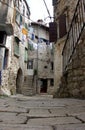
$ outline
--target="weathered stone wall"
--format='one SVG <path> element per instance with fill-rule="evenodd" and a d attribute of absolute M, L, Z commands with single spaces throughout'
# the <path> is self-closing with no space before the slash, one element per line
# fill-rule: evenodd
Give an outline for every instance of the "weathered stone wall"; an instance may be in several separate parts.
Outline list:
<path fill-rule="evenodd" d="M 53 57 L 54 59 L 52 52 L 51 54 L 52 48 L 53 50 L 51 43 L 50 45 L 47 43 L 46 42 L 44 39 L 49 40 L 49 34 L 47 30 L 46 32 L 46 28 L 49 29 L 46 27 L 44 27 L 46 26 L 39 23 L 32 23 L 32 26 L 35 33 L 35 36 L 39 36 L 37 37 L 42 38 L 42 41 L 38 41 L 38 40 L 36 37 L 33 42 L 37 43 L 38 45 L 37 51 L 34 53 L 35 52 L 29 53 L 29 59 L 33 59 L 35 58 L 37 59 L 38 57 L 38 62 L 36 59 L 36 63 L 33 63 L 37 65 L 34 65 L 34 67 L 38 72 L 38 79 L 36 88 L 37 88 L 37 91 L 40 95 L 41 86 L 42 82 L 41 84 L 41 79 L 46 79 L 47 81 L 47 86 L 44 87 L 47 87 L 47 92 L 48 94 L 52 94 L 54 90 L 54 86 L 51 86 L 50 84 L 50 80 L 53 79 L 54 79 L 54 70 L 53 72 L 51 64 L 53 61 Z"/>
<path fill-rule="evenodd" d="M 69 64 L 67 72 L 65 73 L 61 79 L 61 82 L 60 87 L 55 95 L 57 97 L 74 97 L 81 98 L 85 98 L 85 39 L 79 43 L 77 48 L 76 49 L 76 50 L 72 58 L 72 62 Z"/>
<path fill-rule="evenodd" d="M 63 39 L 58 42 L 55 44 L 54 57 L 54 86 L 56 88 L 54 88 L 56 92 L 56 89 L 58 89 L 60 82 L 60 81 L 62 74 L 62 50 L 64 45 L 65 39 L 64 37 Z"/>
<path fill-rule="evenodd" d="M 75 0 L 59 0 L 59 2 L 57 2 L 57 3 L 54 7 L 54 14 L 55 22 L 57 22 L 57 31 L 59 34 L 58 29 L 59 28 L 58 25 L 59 17 L 60 15 L 65 13 L 66 15 L 66 23 L 67 33 L 68 31 L 71 23 L 71 19 L 72 20 L 76 5 L 78 0 L 74 1 Z M 62 73 L 62 66 L 63 68 L 62 59 L 62 53 L 63 47 L 65 43 L 66 37 L 64 36 L 63 38 L 59 38 L 58 36 L 57 42 L 55 44 L 54 60 L 54 76 L 55 82 L 54 80 L 55 86 L 54 84 L 55 90 L 56 91 L 58 89 L 61 81 Z"/>
<path fill-rule="evenodd" d="M 71 22 L 75 9 L 76 5 L 78 1 L 79 0 L 73 1 L 75 0 L 59 0 L 59 1 L 54 7 L 54 15 L 55 21 L 57 21 L 60 15 L 64 13 L 66 13 L 67 17 L 67 29 L 69 29 L 69 26 Z"/>
<path fill-rule="evenodd" d="M 16 22 L 16 16 L 17 10 L 20 12 L 24 22 L 28 25 L 29 23 L 28 15 L 29 14 L 30 15 L 28 7 L 26 1 L 22 0 L 24 1 L 19 1 L 21 5 L 20 5 L 19 9 L 21 10 L 18 10 L 18 8 L 14 7 L 14 3 L 12 0 L 9 5 L 12 5 L 10 6 L 14 8 L 8 8 L 8 10 L 6 18 L 7 22 L 11 23 L 13 26 L 14 35 L 10 36 L 7 36 L 6 43 L 6 47 L 8 50 L 9 51 L 8 56 L 8 62 L 7 67 L 3 70 L 2 71 L 2 81 L 1 86 L 0 86 L 3 93 L 8 95 L 15 94 L 16 94 L 16 82 L 18 71 L 20 68 L 22 72 L 22 74 L 21 79 L 22 77 L 21 87 L 23 87 L 24 80 L 24 76 L 27 75 L 27 62 L 25 62 L 25 49 L 28 49 L 28 40 L 25 34 L 23 34 L 21 29 L 21 25 L 17 25 L 20 24 L 20 21 Z M 14 51 L 15 47 L 15 35 L 19 41 L 20 39 L 19 44 L 19 55 L 17 56 L 16 57 Z M 25 18 L 22 14 L 23 8 L 22 8 L 24 4 L 25 8 Z M 23 28 L 25 28 L 24 23 L 23 24 Z M 27 15 L 27 10 L 28 12 L 28 13 Z M 2 10 L 5 11 L 4 9 Z M 0 5 L 1 7 L 1 3 Z M 16 9 L 16 13 L 15 11 Z M 5 13 L 7 12 L 3 12 Z M 24 36 L 24 40 L 23 38 Z"/>
<path fill-rule="evenodd" d="M 15 94 L 16 92 L 16 82 L 17 72 L 19 68 L 19 60 L 13 55 L 9 57 L 10 62 L 7 68 L 8 69 L 2 70 L 2 89 L 5 88 L 9 91 L 10 94 Z M 12 42 L 11 44 L 13 44 Z M 11 53 L 10 51 L 9 53 Z M 13 54 L 13 51 L 12 52 Z"/>

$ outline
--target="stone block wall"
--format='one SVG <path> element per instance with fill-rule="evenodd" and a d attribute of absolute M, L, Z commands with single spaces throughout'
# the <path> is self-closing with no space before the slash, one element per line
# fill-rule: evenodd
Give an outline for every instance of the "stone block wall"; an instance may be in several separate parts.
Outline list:
<path fill-rule="evenodd" d="M 11 64 L 12 65 L 5 70 L 2 70 L 2 83 L 1 88 L 8 91 L 9 94 L 7 95 L 15 94 L 16 92 L 16 84 L 17 72 L 19 68 L 19 64 L 17 59 L 16 58 L 15 56 L 12 60 Z M 5 94 L 7 94 L 6 91 Z"/>
<path fill-rule="evenodd" d="M 71 22 L 74 12 L 76 5 L 78 0 L 74 1 L 75 0 L 59 0 L 59 3 L 58 1 L 57 5 L 54 6 L 54 12 L 55 22 L 57 22 L 57 26 L 60 26 L 58 24 L 59 18 L 61 15 L 61 14 L 65 13 L 66 15 L 66 26 L 67 32 L 68 32 Z M 54 80 L 55 80 L 54 82 L 55 92 L 59 86 L 59 85 L 61 81 L 60 78 L 61 80 L 62 72 L 62 66 L 63 68 L 62 61 L 62 53 L 63 47 L 65 43 L 66 38 L 65 36 L 62 38 L 58 38 L 55 44 L 54 60 Z M 58 34 L 60 32 L 58 32 L 59 30 L 57 29 Z M 56 27 L 58 28 L 60 27 Z"/>
<path fill-rule="evenodd" d="M 67 72 L 63 75 L 61 79 L 61 83 L 59 88 L 54 96 L 55 97 L 70 97 L 81 98 L 85 98 L 85 40 L 82 40 L 78 45 L 74 54 L 73 55 L 72 60 L 68 66 Z"/>
<path fill-rule="evenodd" d="M 84 38 L 80 41 L 79 42 L 75 52 L 72 58 L 72 60 L 68 66 L 68 68 L 67 70 L 63 75 L 62 70 L 63 65 L 62 62 L 62 53 L 63 47 L 65 43 L 65 38 L 62 43 L 62 38 L 58 38 L 56 43 L 55 44 L 55 50 L 54 57 L 55 71 L 54 75 L 55 83 L 55 88 L 54 97 L 72 97 L 85 98 L 85 42 Z M 65 13 L 66 15 L 66 22 L 67 32 L 68 32 L 76 7 L 78 0 L 74 1 L 75 0 L 59 0 L 55 6 L 54 7 L 54 12 L 55 22 L 59 23 L 58 22 L 59 18 L 61 14 Z M 58 26 L 58 24 L 56 25 Z M 60 27 L 56 27 L 58 28 Z"/>

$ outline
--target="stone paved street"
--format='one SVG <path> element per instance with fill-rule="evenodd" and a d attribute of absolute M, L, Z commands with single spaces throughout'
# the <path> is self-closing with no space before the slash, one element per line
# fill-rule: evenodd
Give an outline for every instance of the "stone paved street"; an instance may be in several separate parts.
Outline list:
<path fill-rule="evenodd" d="M 5 97 L 0 97 L 0 130 L 85 130 L 85 100 L 71 99 L 65 99 L 67 98 L 61 99 L 53 99 L 51 95 L 40 95 L 42 96 L 37 95 L 32 97 L 28 97 L 21 95 L 15 95 L 17 96 Z"/>

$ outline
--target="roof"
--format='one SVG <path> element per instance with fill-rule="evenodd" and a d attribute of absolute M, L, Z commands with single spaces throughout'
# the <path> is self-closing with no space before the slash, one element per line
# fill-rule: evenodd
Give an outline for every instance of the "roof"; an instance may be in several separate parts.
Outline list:
<path fill-rule="evenodd" d="M 31 22 L 31 25 L 34 25 L 39 26 L 43 28 L 47 31 L 49 31 L 49 27 L 41 23 L 37 22 Z"/>

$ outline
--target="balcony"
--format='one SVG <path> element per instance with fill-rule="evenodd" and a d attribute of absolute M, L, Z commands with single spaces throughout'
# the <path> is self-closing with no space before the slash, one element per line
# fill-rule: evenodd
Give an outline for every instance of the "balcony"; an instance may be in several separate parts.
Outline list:
<path fill-rule="evenodd" d="M 69 32 L 68 30 L 67 36 L 63 50 L 62 54 L 63 56 L 63 72 L 65 72 L 68 68 L 69 63 L 72 61 L 72 57 L 74 53 L 76 50 L 78 44 L 81 38 L 84 33 L 85 27 L 85 0 L 78 0 L 78 1 L 74 14 L 70 27 Z"/>
<path fill-rule="evenodd" d="M 9 0 L 5 1 L 6 2 L 2 1 L 0 3 L 0 31 L 4 32 L 2 31 L 6 32 L 6 34 L 10 36 L 11 35 L 13 34 L 13 28 L 11 22 L 9 23 L 7 20 L 7 18 L 9 14 L 8 15 L 9 5 L 8 7 L 9 3 Z"/>

